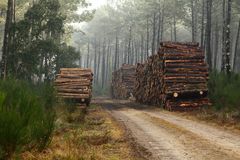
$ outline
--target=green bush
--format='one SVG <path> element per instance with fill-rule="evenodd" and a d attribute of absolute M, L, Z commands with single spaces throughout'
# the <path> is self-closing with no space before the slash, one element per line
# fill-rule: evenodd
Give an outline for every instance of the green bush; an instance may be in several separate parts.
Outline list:
<path fill-rule="evenodd" d="M 101 85 L 97 85 L 95 84 L 93 88 L 93 95 L 96 96 L 110 96 L 109 90 L 110 92 L 110 86 L 109 86 L 102 88 L 102 86 Z"/>
<path fill-rule="evenodd" d="M 240 76 L 235 74 L 233 74 L 230 76 L 227 75 L 222 73 L 212 73 L 210 77 L 209 86 L 209 94 L 212 101 L 214 105 L 215 109 L 219 110 L 232 111 L 239 111 L 240 109 L 240 93 L 239 88 L 240 90 Z"/>
<path fill-rule="evenodd" d="M 51 137 L 54 127 L 54 120 L 55 114 L 53 111 L 52 106 L 53 102 L 52 93 L 47 96 L 41 93 L 46 92 L 46 88 L 42 87 L 39 87 L 36 88 L 26 83 L 18 81 L 12 80 L 6 81 L 0 81 L 0 158 L 5 159 L 10 159 L 15 152 L 20 152 L 24 150 L 36 149 L 41 150 L 47 146 L 50 141 Z M 37 95 L 37 88 L 40 92 L 39 91 Z"/>

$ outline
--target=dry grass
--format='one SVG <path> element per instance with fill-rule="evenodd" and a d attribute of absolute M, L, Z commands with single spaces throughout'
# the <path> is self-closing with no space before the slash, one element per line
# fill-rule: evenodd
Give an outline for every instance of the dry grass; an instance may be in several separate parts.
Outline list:
<path fill-rule="evenodd" d="M 20 158 L 24 160 L 124 160 L 135 160 L 134 155 L 128 142 L 125 137 L 125 131 L 113 120 L 109 114 L 99 107 L 94 106 L 94 109 L 90 109 L 88 114 L 86 116 L 78 110 L 73 111 L 75 112 L 70 113 L 65 110 L 60 109 L 58 112 L 58 117 L 56 124 L 56 130 L 54 134 L 52 142 L 49 147 L 49 148 L 40 153 L 32 151 L 23 153 Z"/>
<path fill-rule="evenodd" d="M 199 121 L 199 120 L 208 124 L 218 127 L 220 126 L 240 133 L 240 117 L 238 112 L 219 111 L 216 111 L 213 109 L 209 107 L 210 108 L 204 108 L 199 110 L 188 112 L 178 112 L 175 114 L 179 114 L 183 116 L 188 119 L 191 119 Z"/>

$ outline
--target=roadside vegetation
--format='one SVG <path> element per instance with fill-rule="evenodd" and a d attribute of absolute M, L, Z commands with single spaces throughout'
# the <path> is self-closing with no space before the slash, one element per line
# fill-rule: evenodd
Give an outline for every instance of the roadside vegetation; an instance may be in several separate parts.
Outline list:
<path fill-rule="evenodd" d="M 210 78 L 209 85 L 210 93 L 210 97 L 214 105 L 213 105 L 215 110 L 220 111 L 218 110 L 223 110 L 227 112 L 235 112 L 238 114 L 240 114 L 240 90 L 239 92 L 240 86 L 240 75 L 236 74 L 232 74 L 231 76 L 225 74 L 219 73 L 212 73 L 211 77 Z"/>
<path fill-rule="evenodd" d="M 55 111 L 54 113 L 53 107 L 55 99 L 53 90 L 51 87 L 44 85 L 40 86 L 30 85 L 24 82 L 15 80 L 8 80 L 6 81 L 0 81 L 0 158 L 5 160 L 18 157 L 18 153 L 25 151 L 30 151 L 34 150 L 41 151 L 47 147 L 51 141 L 52 133 L 54 129 Z"/>
<path fill-rule="evenodd" d="M 204 108 L 200 110 L 196 110 L 192 112 L 188 113 L 182 113 L 187 116 L 191 115 L 196 118 L 202 120 L 209 122 L 213 122 L 217 124 L 222 126 L 231 127 L 235 128 L 239 130 L 240 128 L 240 90 L 239 92 L 240 86 L 240 75 L 232 73 L 231 76 L 221 73 L 214 72 L 210 74 L 209 87 L 209 97 L 211 101 L 212 105 Z"/>
<path fill-rule="evenodd" d="M 229 123 L 238 124 L 240 120 L 240 90 L 239 92 L 240 86 L 240 75 L 232 73 L 231 76 L 221 73 L 212 73 L 210 78 L 209 85 L 209 89 L 210 91 L 209 95 L 213 105 L 211 108 L 213 112 L 210 112 L 213 117 L 213 118 L 222 123 Z"/>
<path fill-rule="evenodd" d="M 65 160 L 123 160 L 131 160 L 136 159 L 132 151 L 131 146 L 127 140 L 124 129 L 119 126 L 118 123 L 113 120 L 112 117 L 98 106 L 92 105 L 87 114 L 82 111 L 81 107 L 78 107 L 70 105 L 66 106 L 67 105 L 58 106 L 57 111 L 56 126 L 53 135 L 52 141 L 47 149 L 42 152 L 25 152 L 20 155 L 23 160 L 39 159 L 50 160 L 54 159 Z"/>
<path fill-rule="evenodd" d="M 58 104 L 56 102 L 54 90 L 50 85 L 35 85 L 16 80 L 9 80 L 5 81 L 0 81 L 0 159 L 8 160 L 9 159 L 34 160 L 50 160 L 54 159 L 65 160 L 111 160 L 124 159 L 128 160 L 135 159 L 134 154 L 125 131 L 118 123 L 114 121 L 110 115 L 98 106 L 92 105 L 87 114 L 83 106 L 76 106 L 76 104 L 63 102 L 65 101 L 58 100 Z"/>

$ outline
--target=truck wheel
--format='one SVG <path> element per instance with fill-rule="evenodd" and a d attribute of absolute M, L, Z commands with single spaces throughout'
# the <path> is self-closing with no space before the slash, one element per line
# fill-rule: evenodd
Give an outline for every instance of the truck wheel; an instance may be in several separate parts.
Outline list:
<path fill-rule="evenodd" d="M 89 107 L 90 105 L 90 101 L 88 99 L 86 102 L 86 106 Z"/>

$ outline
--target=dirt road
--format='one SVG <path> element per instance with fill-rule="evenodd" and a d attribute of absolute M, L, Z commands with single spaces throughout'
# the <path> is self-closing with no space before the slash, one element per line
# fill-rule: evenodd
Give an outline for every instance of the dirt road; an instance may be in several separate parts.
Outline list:
<path fill-rule="evenodd" d="M 151 156 L 146 154 L 146 159 L 175 160 L 233 160 L 240 159 L 240 135 L 209 126 L 200 122 L 188 120 L 180 116 L 177 116 L 164 111 L 157 111 L 154 109 L 140 107 L 136 104 L 125 101 L 116 101 L 104 99 L 98 99 L 94 102 L 100 104 L 106 107 L 113 116 L 120 122 L 124 124 L 134 138 L 137 143 L 148 150 L 151 154 Z"/>

